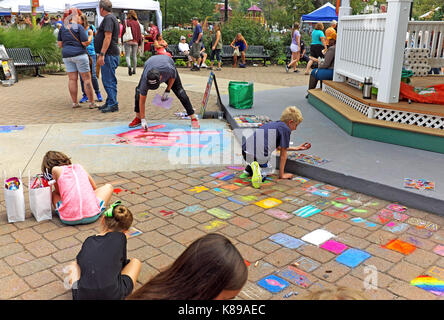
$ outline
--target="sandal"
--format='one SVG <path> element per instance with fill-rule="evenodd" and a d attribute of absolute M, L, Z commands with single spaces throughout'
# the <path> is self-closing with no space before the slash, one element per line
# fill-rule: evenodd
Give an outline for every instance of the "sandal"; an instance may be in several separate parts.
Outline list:
<path fill-rule="evenodd" d="M 79 108 L 82 106 L 78 103 L 73 103 L 72 108 Z"/>
<path fill-rule="evenodd" d="M 90 109 L 94 109 L 99 107 L 96 103 L 92 102 L 94 103 L 90 103 L 89 108 Z"/>

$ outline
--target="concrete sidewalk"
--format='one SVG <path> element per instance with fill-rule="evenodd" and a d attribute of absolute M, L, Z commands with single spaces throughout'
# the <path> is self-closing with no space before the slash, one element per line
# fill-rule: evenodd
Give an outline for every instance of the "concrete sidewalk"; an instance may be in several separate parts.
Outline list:
<path fill-rule="evenodd" d="M 218 165 L 224 164 L 228 165 L 233 163 L 233 157 L 236 153 L 240 154 L 240 148 L 229 127 L 224 120 L 200 120 L 201 130 L 191 130 L 189 120 L 149 121 L 149 126 L 153 128 L 153 136 L 145 137 L 137 137 L 144 134 L 140 128 L 129 129 L 126 122 L 85 123 L 26 125 L 23 129 L 0 133 L 0 168 L 6 171 L 8 176 L 16 175 L 20 169 L 27 176 L 28 170 L 33 174 L 40 172 L 41 162 L 45 153 L 50 150 L 55 150 L 64 152 L 71 157 L 73 162 L 82 164 L 90 173 L 122 172 L 136 170 L 162 170 L 192 167 Z"/>

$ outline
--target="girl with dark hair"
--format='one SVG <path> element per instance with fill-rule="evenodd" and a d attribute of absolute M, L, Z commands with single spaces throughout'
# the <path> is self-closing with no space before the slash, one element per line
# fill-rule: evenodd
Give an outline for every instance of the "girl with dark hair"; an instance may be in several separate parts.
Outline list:
<path fill-rule="evenodd" d="M 133 221 L 133 216 L 130 210 L 122 205 L 120 201 L 116 201 L 104 213 L 101 222 L 101 233 L 87 238 L 84 242 L 75 262 L 71 263 L 71 275 L 70 284 L 72 284 L 72 292 L 74 300 L 122 300 L 132 292 L 134 288 L 141 269 L 141 262 L 137 259 L 127 259 L 127 238 L 125 233 L 130 227 Z"/>
<path fill-rule="evenodd" d="M 106 184 L 98 189 L 91 177 L 80 164 L 72 164 L 71 160 L 68 156 L 61 152 L 55 151 L 48 151 L 44 156 L 41 167 L 42 173 L 50 180 L 55 179 L 54 190 L 52 193 L 52 201 L 56 212 L 63 223 L 68 225 L 85 224 L 94 222 L 98 219 L 112 196 L 113 188 L 111 184 Z"/>
<path fill-rule="evenodd" d="M 127 298 L 129 300 L 226 300 L 234 298 L 241 290 L 247 280 L 248 274 L 248 269 L 241 255 L 229 239 L 220 234 L 210 233 L 194 241 L 175 261 L 170 267 L 158 274 Z"/>

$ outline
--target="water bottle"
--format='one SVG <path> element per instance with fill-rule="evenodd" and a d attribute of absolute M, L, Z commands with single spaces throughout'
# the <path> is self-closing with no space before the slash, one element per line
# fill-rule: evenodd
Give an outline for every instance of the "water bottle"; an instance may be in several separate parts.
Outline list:
<path fill-rule="evenodd" d="M 372 89 L 372 77 L 366 77 L 364 78 L 363 93 L 363 98 L 366 99 L 371 99 Z"/>

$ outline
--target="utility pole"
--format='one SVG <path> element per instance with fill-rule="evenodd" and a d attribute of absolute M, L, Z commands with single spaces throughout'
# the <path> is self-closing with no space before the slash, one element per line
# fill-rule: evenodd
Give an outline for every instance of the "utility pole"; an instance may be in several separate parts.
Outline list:
<path fill-rule="evenodd" d="M 167 0 L 165 0 L 165 8 L 164 10 L 165 14 L 164 25 L 164 29 L 166 29 L 167 25 Z"/>
<path fill-rule="evenodd" d="M 224 15 L 224 22 L 227 22 L 228 20 L 228 0 L 225 0 Z"/>

